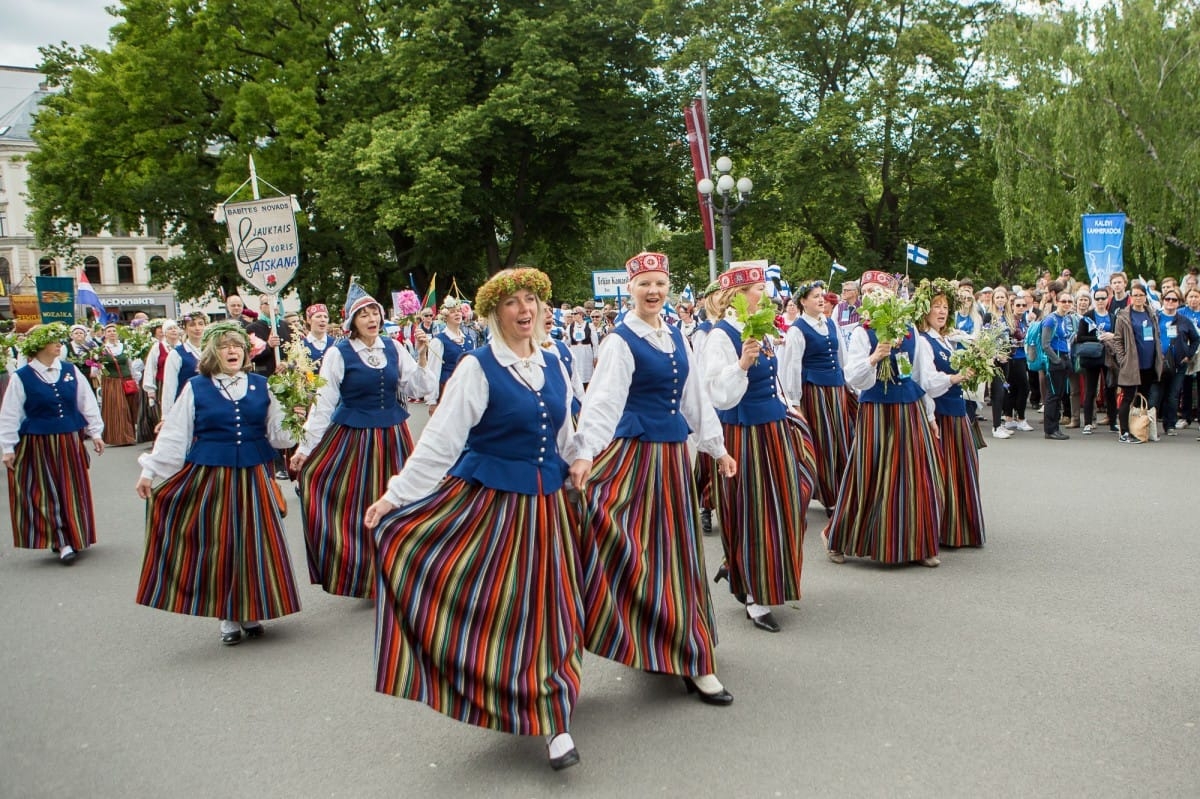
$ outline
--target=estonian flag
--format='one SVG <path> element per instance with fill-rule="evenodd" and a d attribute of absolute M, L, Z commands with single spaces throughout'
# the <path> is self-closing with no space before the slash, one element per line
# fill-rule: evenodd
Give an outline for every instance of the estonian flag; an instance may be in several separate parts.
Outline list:
<path fill-rule="evenodd" d="M 76 304 L 90 307 L 96 314 L 96 321 L 104 322 L 107 318 L 107 313 L 98 296 L 91 285 L 85 273 L 81 271 L 78 276 L 76 295 Z"/>
<path fill-rule="evenodd" d="M 916 265 L 920 266 L 927 265 L 929 260 L 929 250 L 912 243 L 907 243 L 907 259 Z"/>

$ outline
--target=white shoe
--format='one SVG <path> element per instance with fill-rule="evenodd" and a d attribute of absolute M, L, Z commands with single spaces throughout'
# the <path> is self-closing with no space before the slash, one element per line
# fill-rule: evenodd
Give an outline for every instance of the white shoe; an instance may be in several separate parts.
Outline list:
<path fill-rule="evenodd" d="M 1020 420 L 1017 425 L 1017 430 L 1024 432 L 1031 432 L 1034 428 L 1028 424 L 1026 420 Z"/>
<path fill-rule="evenodd" d="M 1019 429 L 1019 426 L 1017 422 L 1012 420 L 1004 422 L 1003 426 L 1005 429 L 1010 431 Z"/>
<path fill-rule="evenodd" d="M 1186 429 L 1189 425 L 1188 421 L 1180 419 L 1175 424 L 1175 429 Z"/>
<path fill-rule="evenodd" d="M 1007 439 L 1011 438 L 1013 434 L 1009 430 L 1002 426 L 993 429 L 993 438 L 1000 439 Z"/>
<path fill-rule="evenodd" d="M 1084 425 L 1082 432 L 1083 435 L 1092 435 L 1094 430 L 1093 425 Z"/>

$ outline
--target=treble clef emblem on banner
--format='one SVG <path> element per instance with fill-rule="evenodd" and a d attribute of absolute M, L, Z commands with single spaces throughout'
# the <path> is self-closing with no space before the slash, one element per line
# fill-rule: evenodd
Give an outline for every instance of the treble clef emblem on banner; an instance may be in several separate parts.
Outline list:
<path fill-rule="evenodd" d="M 237 250 L 237 257 L 242 263 L 251 264 L 258 260 L 268 250 L 268 245 L 265 239 L 261 237 L 252 237 L 253 225 L 252 218 L 244 217 L 240 220 L 238 229 L 239 239 Z"/>

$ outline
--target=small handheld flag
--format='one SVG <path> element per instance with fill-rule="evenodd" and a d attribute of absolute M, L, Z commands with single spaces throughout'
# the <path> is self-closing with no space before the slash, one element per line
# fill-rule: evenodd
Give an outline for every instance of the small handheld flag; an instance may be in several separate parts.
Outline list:
<path fill-rule="evenodd" d="M 929 250 L 912 243 L 907 243 L 907 260 L 918 266 L 923 266 L 928 264 L 929 260 Z"/>
<path fill-rule="evenodd" d="M 694 292 L 692 287 L 689 283 L 680 294 L 680 300 L 690 305 L 690 304 L 694 303 L 695 299 Z"/>

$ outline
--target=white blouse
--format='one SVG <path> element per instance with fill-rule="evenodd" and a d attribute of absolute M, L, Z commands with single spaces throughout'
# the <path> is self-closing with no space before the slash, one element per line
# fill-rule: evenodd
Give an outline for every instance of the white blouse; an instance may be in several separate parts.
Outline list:
<path fill-rule="evenodd" d="M 190 385 L 185 385 L 183 391 L 165 415 L 163 425 L 157 437 L 152 452 L 139 456 L 138 461 L 142 469 L 141 476 L 151 480 L 170 477 L 183 468 L 187 453 L 193 442 L 195 415 L 195 399 Z M 276 449 L 287 449 L 296 443 L 283 428 L 283 411 L 276 398 L 268 391 L 269 404 L 266 424 L 268 441 Z M 240 401 L 248 392 L 248 378 L 244 373 L 232 376 L 215 375 L 210 378 L 219 391 L 231 401 Z"/>
<path fill-rule="evenodd" d="M 402 402 L 409 396 L 425 396 L 436 391 L 438 374 L 431 371 L 429 362 L 425 368 L 419 367 L 416 361 L 404 346 L 395 340 L 380 336 L 370 348 L 359 338 L 349 339 L 351 346 L 364 364 L 371 368 L 381 370 L 386 366 L 385 346 L 392 346 L 398 354 L 399 380 L 397 386 L 397 397 Z M 317 392 L 315 401 L 305 422 L 305 438 L 296 452 L 306 457 L 314 450 L 331 424 L 332 416 L 341 398 L 340 386 L 345 374 L 345 364 L 340 348 L 331 345 L 321 358 L 320 375 L 326 382 Z M 379 365 L 373 366 L 367 361 L 371 354 L 375 352 Z"/>
<path fill-rule="evenodd" d="M 487 379 L 478 358 L 463 358 L 447 382 L 444 397 L 422 432 L 420 439 L 399 474 L 390 478 L 384 498 L 395 506 L 406 505 L 431 494 L 458 459 L 465 447 L 469 431 L 479 423 L 488 407 L 490 393 Z M 569 386 L 570 379 L 563 364 L 556 358 L 549 359 L 549 367 L 543 365 L 541 349 L 528 359 L 521 359 L 501 340 L 493 340 L 490 345 L 499 365 L 514 370 L 534 390 L 540 390 L 545 384 L 544 368 L 559 368 Z M 570 463 L 568 451 L 572 431 L 570 394 L 566 394 L 564 421 L 557 433 L 557 445 L 561 456 Z"/>
<path fill-rule="evenodd" d="M 724 332 L 714 329 L 706 341 L 701 361 L 705 389 L 716 409 L 725 410 L 735 407 L 742 399 L 748 387 L 748 372 L 740 368 L 738 355 L 732 342 Z M 739 334 L 744 326 L 734 315 L 727 315 L 726 320 Z M 783 396 L 778 383 L 775 389 L 781 400 L 787 403 L 787 399 Z M 779 350 L 773 350 L 777 355 Z M 793 404 L 798 403 L 798 399 Z"/>
<path fill-rule="evenodd" d="M 161 410 L 161 418 L 165 419 L 179 392 L 179 374 L 182 367 L 182 358 L 176 350 L 172 349 L 168 357 L 164 370 L 162 396 L 158 398 Z M 187 339 L 183 343 L 184 349 L 199 361 L 202 352 Z"/>
<path fill-rule="evenodd" d="M 61 370 L 68 369 L 74 372 L 76 407 L 87 422 L 86 433 L 91 440 L 101 439 L 104 427 L 96 396 L 89 382 L 72 363 L 57 359 L 49 367 L 34 357 L 28 364 L 39 378 L 50 384 L 56 383 L 62 375 Z M 25 410 L 26 395 L 22 380 L 14 374 L 8 384 L 0 410 L 0 454 L 6 455 L 14 452 L 19 440 L 19 428 L 27 417 Z"/>
<path fill-rule="evenodd" d="M 871 345 L 867 330 L 859 326 L 853 331 L 844 366 L 845 379 L 849 386 L 860 393 L 873 387 L 877 381 L 878 364 L 870 364 Z M 915 360 L 913 367 L 912 377 L 927 393 L 922 399 L 927 417 L 933 420 L 933 402 L 928 393 L 930 387 L 936 384 L 937 378 L 933 378 L 931 383 L 930 372 L 938 374 L 934 365 L 931 347 L 914 328 L 910 328 L 912 335 L 916 336 Z"/>
<path fill-rule="evenodd" d="M 803 356 L 806 350 L 806 340 L 802 330 L 794 325 L 787 330 L 784 346 L 779 349 L 779 370 L 780 380 L 784 391 L 793 404 L 799 404 L 803 389 Z M 797 322 L 806 324 L 820 335 L 825 336 L 831 333 L 838 338 L 837 359 L 839 366 L 844 370 L 846 344 L 838 328 L 831 319 L 823 315 L 818 319 L 802 313 Z"/>
<path fill-rule="evenodd" d="M 609 335 L 600 346 L 598 362 L 584 400 L 574 444 L 575 457 L 593 460 L 611 441 L 625 408 L 636 364 L 628 345 L 620 335 Z M 696 357 L 684 343 L 689 367 L 689 375 L 682 392 L 680 410 L 698 442 L 700 450 L 717 459 L 726 455 L 722 427 L 704 387 Z M 637 335 L 662 352 L 674 353 L 674 343 L 664 323 L 660 328 L 653 328 L 634 314 L 626 314 L 623 324 Z"/>

